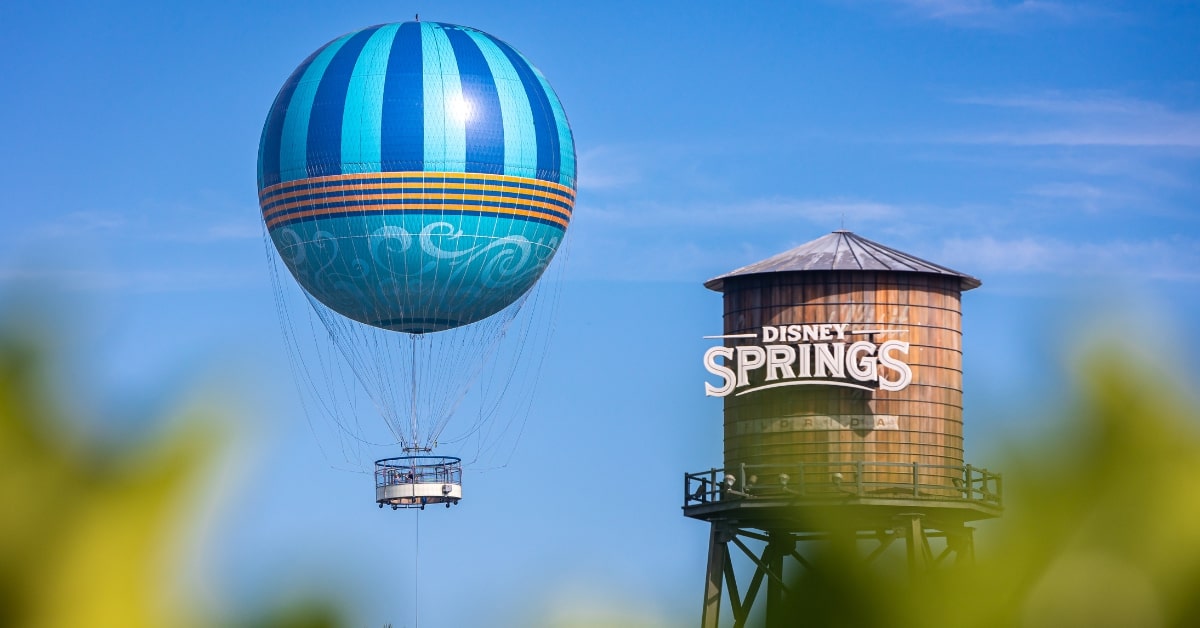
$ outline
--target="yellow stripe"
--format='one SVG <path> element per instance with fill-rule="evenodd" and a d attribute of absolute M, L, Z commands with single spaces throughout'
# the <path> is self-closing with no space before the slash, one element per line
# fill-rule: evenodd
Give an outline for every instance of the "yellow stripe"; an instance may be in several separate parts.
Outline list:
<path fill-rule="evenodd" d="M 307 200 L 284 204 L 274 208 L 269 212 L 263 214 L 269 220 L 280 214 L 291 210 L 308 206 L 352 200 L 358 201 L 371 200 L 379 201 L 412 199 L 431 200 L 444 200 L 446 196 L 442 194 L 420 193 L 400 194 L 368 194 Z M 482 195 L 465 195 L 455 195 L 450 201 L 478 201 L 486 203 L 506 203 L 551 210 L 570 217 L 571 211 L 556 205 L 539 201 Z M 485 206 L 478 206 L 480 210 L 502 209 Z M 349 211 L 355 208 L 330 208 L 332 210 Z"/>
<path fill-rule="evenodd" d="M 342 184 L 326 187 L 292 191 L 276 195 L 269 198 L 263 197 L 260 202 L 264 204 L 310 194 L 319 194 L 333 192 L 348 192 L 366 190 L 421 188 L 438 187 L 437 183 L 419 182 L 406 182 L 404 183 L 384 183 Z M 449 190 L 475 190 L 497 192 L 510 192 L 535 196 L 551 200 L 557 200 L 572 206 L 574 198 L 559 195 L 547 191 L 498 185 L 459 183 L 443 183 L 442 188 Z"/>
<path fill-rule="evenodd" d="M 283 222 L 299 218 L 304 218 L 328 214 L 351 213 L 371 213 L 397 209 L 404 210 L 434 209 L 455 212 L 478 212 L 486 214 L 503 214 L 532 217 L 550 221 L 560 225 L 566 230 L 569 222 L 560 216 L 538 212 L 515 209 L 501 208 L 482 209 L 477 206 L 435 204 L 425 205 L 392 205 L 382 204 L 348 208 L 335 208 L 311 210 L 278 217 L 267 221 L 268 228 L 272 228 Z"/>
<path fill-rule="evenodd" d="M 554 188 L 574 198 L 574 188 L 554 182 L 526 177 L 478 173 L 431 172 L 410 171 L 408 172 L 391 172 L 357 173 L 333 175 L 294 180 L 273 185 L 260 191 L 260 198 L 267 196 L 275 191 L 289 186 L 300 185 L 309 185 L 317 183 L 335 183 L 341 181 L 352 181 L 377 180 L 391 178 L 415 178 L 419 177 L 424 180 L 444 178 L 463 178 L 487 181 L 505 181 L 515 183 L 530 184 Z"/>

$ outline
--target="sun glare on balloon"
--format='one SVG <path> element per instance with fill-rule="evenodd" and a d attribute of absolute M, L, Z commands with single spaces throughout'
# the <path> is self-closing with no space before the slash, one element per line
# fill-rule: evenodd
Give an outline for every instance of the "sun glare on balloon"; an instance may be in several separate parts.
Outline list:
<path fill-rule="evenodd" d="M 447 103 L 448 110 L 453 119 L 464 122 L 470 120 L 473 108 L 471 102 L 467 99 L 461 96 L 454 96 Z"/>

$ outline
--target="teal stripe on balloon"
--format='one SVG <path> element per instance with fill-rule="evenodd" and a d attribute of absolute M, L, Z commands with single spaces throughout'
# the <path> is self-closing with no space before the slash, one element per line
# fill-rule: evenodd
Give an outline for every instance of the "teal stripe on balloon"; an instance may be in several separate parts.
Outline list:
<path fill-rule="evenodd" d="M 437 25 L 430 23 L 421 23 L 422 35 L 422 56 L 424 80 L 424 154 L 425 170 L 449 172 L 466 172 L 466 115 L 470 106 L 463 98 L 457 62 L 449 39 Z"/>
<path fill-rule="evenodd" d="M 307 177 L 307 142 L 309 122 L 313 103 L 321 80 L 330 62 L 345 43 L 358 32 L 353 32 L 342 36 L 325 47 L 309 66 L 296 88 L 288 107 L 284 123 L 280 151 L 280 181 L 284 182 Z"/>
<path fill-rule="evenodd" d="M 472 39 L 483 55 L 491 72 L 500 103 L 504 137 L 504 174 L 534 178 L 537 173 L 537 147 L 532 108 L 519 75 L 505 54 L 485 35 L 471 29 L 463 29 Z"/>
<path fill-rule="evenodd" d="M 378 29 L 366 43 L 356 62 L 348 85 L 343 116 L 341 139 L 341 173 L 380 172 L 381 166 L 383 95 L 390 50 L 400 24 L 391 24 Z"/>
<path fill-rule="evenodd" d="M 563 108 L 556 94 L 542 73 L 534 66 L 530 64 L 540 83 L 551 105 L 558 131 L 560 152 L 559 177 L 559 183 L 566 185 L 574 189 L 576 185 L 575 149 L 571 130 Z"/>

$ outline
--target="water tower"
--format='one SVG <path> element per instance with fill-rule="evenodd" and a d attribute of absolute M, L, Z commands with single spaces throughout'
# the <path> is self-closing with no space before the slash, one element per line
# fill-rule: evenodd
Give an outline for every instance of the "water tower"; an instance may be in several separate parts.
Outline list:
<path fill-rule="evenodd" d="M 724 328 L 704 357 L 707 394 L 724 399 L 724 466 L 684 475 L 684 515 L 711 524 L 702 626 L 716 628 L 724 588 L 737 626 L 744 625 L 765 583 L 767 626 L 780 625 L 789 561 L 805 565 L 804 549 L 838 541 L 873 558 L 897 542 L 905 546 L 910 570 L 917 572 L 948 562 L 973 560 L 973 537 L 968 522 L 1000 516 L 1001 476 L 963 463 L 961 293 L 982 285 L 978 279 L 871 241 L 847 231 L 837 231 L 789 251 L 709 280 L 705 286 L 724 295 Z M 744 590 L 738 591 L 730 545 L 747 555 L 756 569 Z M 747 540 L 763 542 L 763 550 L 756 554 Z"/>

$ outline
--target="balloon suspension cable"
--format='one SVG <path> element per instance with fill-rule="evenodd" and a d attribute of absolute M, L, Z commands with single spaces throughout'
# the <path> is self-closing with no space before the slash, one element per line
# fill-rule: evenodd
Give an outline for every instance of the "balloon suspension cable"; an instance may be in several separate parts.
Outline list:
<path fill-rule="evenodd" d="M 419 611 L 419 584 L 420 580 L 419 571 L 419 550 L 420 512 L 418 511 L 416 515 L 414 538 L 414 601 L 413 605 L 414 611 L 414 628 L 418 627 Z"/>
<path fill-rule="evenodd" d="M 410 418 L 412 443 L 411 446 L 416 447 L 419 442 L 419 438 L 417 412 L 418 401 L 417 388 L 417 373 L 416 369 L 417 339 L 420 336 L 413 336 L 411 339 L 410 362 L 411 396 L 410 394 L 411 406 L 411 414 Z"/>

